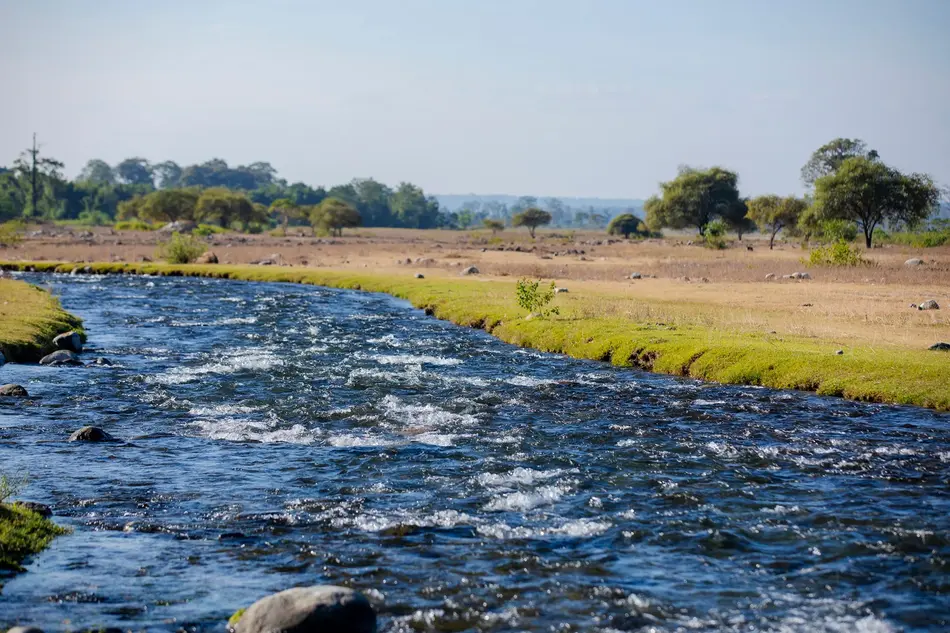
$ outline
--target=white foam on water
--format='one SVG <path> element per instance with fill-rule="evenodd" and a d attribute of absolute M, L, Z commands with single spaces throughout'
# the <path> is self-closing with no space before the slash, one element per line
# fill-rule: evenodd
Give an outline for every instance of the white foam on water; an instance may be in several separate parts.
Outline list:
<path fill-rule="evenodd" d="M 399 444 L 400 442 L 396 440 L 376 435 L 339 434 L 335 434 L 327 437 L 327 442 L 330 446 L 342 448 L 353 447 L 387 447 Z"/>
<path fill-rule="evenodd" d="M 566 522 L 558 526 L 544 527 L 510 526 L 504 523 L 498 523 L 477 526 L 477 532 L 482 535 L 503 540 L 512 539 L 533 539 L 549 537 L 565 536 L 577 538 L 588 538 L 602 534 L 612 527 L 612 523 L 604 521 L 598 521 L 590 519 L 579 519 Z"/>
<path fill-rule="evenodd" d="M 222 374 L 235 373 L 241 371 L 263 371 L 283 364 L 283 360 L 277 357 L 273 351 L 265 348 L 234 350 L 226 352 L 218 359 L 199 366 L 179 366 L 158 374 L 146 378 L 146 383 L 151 384 L 171 385 L 187 383 L 209 374 Z"/>
<path fill-rule="evenodd" d="M 496 496 L 484 507 L 485 511 L 516 511 L 525 512 L 543 506 L 553 504 L 560 500 L 570 491 L 569 487 L 561 485 L 551 485 L 542 487 L 530 492 L 514 492 Z"/>
<path fill-rule="evenodd" d="M 912 456 L 917 454 L 917 451 L 913 449 L 899 446 L 881 446 L 874 449 L 872 453 L 879 455 L 887 455 Z"/>
<path fill-rule="evenodd" d="M 465 427 L 478 423 L 478 419 L 474 415 L 453 413 L 430 404 L 422 405 L 414 405 L 405 403 L 395 396 L 387 395 L 380 403 L 380 407 L 387 419 L 402 427 L 408 427 L 413 430 L 437 428 L 441 429 Z"/>
<path fill-rule="evenodd" d="M 529 376 L 525 376 L 519 375 L 506 380 L 507 383 L 515 386 L 528 387 L 537 387 L 547 385 L 554 385 L 559 383 L 560 381 L 552 379 L 542 379 Z"/>
<path fill-rule="evenodd" d="M 393 334 L 388 334 L 381 337 L 369 339 L 367 339 L 367 343 L 374 344 L 384 344 L 396 347 L 400 347 L 404 344 Z"/>
<path fill-rule="evenodd" d="M 375 355 L 370 357 L 378 363 L 385 365 L 415 365 L 426 364 L 438 366 L 455 366 L 463 363 L 460 359 L 426 355 L 398 354 L 400 355 Z"/>
<path fill-rule="evenodd" d="M 228 318 L 215 322 L 214 325 L 227 325 L 248 324 L 252 324 L 257 323 L 258 319 L 259 318 L 251 316 L 253 317 L 238 317 Z"/>
<path fill-rule="evenodd" d="M 256 441 L 264 443 L 312 444 L 317 438 L 317 434 L 301 425 L 295 425 L 288 429 L 279 429 L 271 422 L 226 417 L 218 419 L 204 419 L 194 422 L 192 426 L 200 431 L 201 435 L 214 440 L 237 441 Z"/>
<path fill-rule="evenodd" d="M 423 373 L 420 365 L 407 365 L 402 372 L 392 371 L 384 371 L 375 369 L 363 368 L 358 368 L 351 371 L 348 375 L 346 385 L 350 387 L 354 386 L 360 381 L 364 381 L 367 379 L 400 384 L 409 384 L 415 386 L 422 386 Z"/>
<path fill-rule="evenodd" d="M 518 467 L 505 473 L 483 473 L 474 478 L 477 483 L 486 487 L 512 487 L 519 485 L 531 486 L 538 482 L 557 477 L 566 474 L 579 474 L 578 468 L 567 470 L 562 469 L 536 470 L 522 467 Z"/>
<path fill-rule="evenodd" d="M 622 448 L 632 447 L 640 444 L 642 440 L 634 439 L 624 439 L 626 440 L 621 440 L 617 442 L 616 446 Z"/>
<path fill-rule="evenodd" d="M 262 407 L 253 407 L 238 405 L 226 405 L 225 404 L 206 407 L 197 406 L 189 410 L 189 413 L 196 416 L 217 416 L 247 414 L 262 410 Z"/>
<path fill-rule="evenodd" d="M 411 438 L 413 442 L 435 446 L 446 447 L 454 446 L 456 439 L 467 437 L 471 435 L 446 434 L 430 432 L 416 435 Z"/>

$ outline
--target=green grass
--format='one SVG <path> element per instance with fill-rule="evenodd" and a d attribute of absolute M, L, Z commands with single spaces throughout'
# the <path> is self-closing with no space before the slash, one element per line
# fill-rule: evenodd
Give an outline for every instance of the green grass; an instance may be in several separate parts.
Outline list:
<path fill-rule="evenodd" d="M 36 513 L 16 505 L 0 504 L 0 572 L 4 573 L 24 571 L 21 564 L 26 557 L 36 554 L 46 548 L 55 537 L 67 533 L 67 529 L 58 526 L 49 520 Z"/>
<path fill-rule="evenodd" d="M 57 299 L 44 290 L 18 280 L 0 279 L 0 349 L 8 362 L 34 362 L 53 350 L 52 341 L 56 335 L 72 330 L 82 331 L 82 320 L 64 311 Z"/>
<path fill-rule="evenodd" d="M 127 273 L 208 277 L 267 282 L 290 282 L 385 293 L 408 301 L 435 316 L 463 326 L 483 329 L 500 339 L 519 346 L 657 372 L 730 384 L 742 384 L 811 391 L 863 401 L 914 405 L 950 411 L 950 354 L 897 347 L 844 346 L 832 340 L 725 330 L 696 325 L 667 325 L 635 321 L 621 316 L 596 316 L 605 297 L 581 290 L 555 299 L 561 315 L 544 319 L 524 320 L 525 312 L 517 306 L 514 280 L 452 279 L 415 279 L 410 276 L 301 268 L 215 265 L 175 265 L 155 263 L 99 263 L 90 265 L 96 273 Z M 68 272 L 76 265 L 53 262 L 0 262 L 0 266 L 22 269 L 31 266 L 40 271 Z M 843 356 L 834 352 L 843 347 Z"/>

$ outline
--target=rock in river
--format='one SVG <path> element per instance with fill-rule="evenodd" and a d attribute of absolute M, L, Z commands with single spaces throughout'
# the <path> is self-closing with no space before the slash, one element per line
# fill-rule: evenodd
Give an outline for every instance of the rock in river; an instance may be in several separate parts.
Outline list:
<path fill-rule="evenodd" d="M 53 343 L 58 350 L 65 350 L 78 353 L 82 352 L 82 343 L 81 336 L 76 331 L 71 331 L 57 335 L 53 340 Z"/>
<path fill-rule="evenodd" d="M 26 389 L 20 385 L 11 383 L 0 386 L 0 396 L 15 397 L 30 397 Z"/>
<path fill-rule="evenodd" d="M 78 441 L 93 442 L 113 442 L 118 440 L 99 427 L 86 426 L 72 433 L 69 438 L 70 442 Z"/>
<path fill-rule="evenodd" d="M 31 511 L 43 517 L 48 517 L 52 516 L 52 511 L 50 507 L 44 504 L 28 501 L 16 501 L 13 505 Z"/>
<path fill-rule="evenodd" d="M 81 365 L 82 364 L 77 355 L 72 351 L 60 349 L 44 357 L 38 362 L 42 365 L 56 366 Z"/>
<path fill-rule="evenodd" d="M 271 633 L 275 632 L 290 633 L 376 633 L 376 614 L 369 602 L 364 596 L 348 588 L 335 586 L 313 586 L 289 589 L 266 597 L 254 603 L 241 616 L 233 628 L 236 633 Z"/>

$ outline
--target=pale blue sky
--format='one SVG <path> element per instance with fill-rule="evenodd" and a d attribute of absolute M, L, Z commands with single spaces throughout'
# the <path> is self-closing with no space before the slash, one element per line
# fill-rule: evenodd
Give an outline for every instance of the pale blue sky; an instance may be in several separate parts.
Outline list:
<path fill-rule="evenodd" d="M 719 165 L 738 170 L 743 194 L 798 192 L 800 167 L 816 147 L 837 136 L 862 137 L 888 162 L 950 183 L 950 0 L 509 0 L 185 1 L 143 2 L 120 0 L 0 0 L 0 163 L 10 164 L 35 130 L 51 154 L 65 161 L 71 176 L 92 156 L 112 162 L 134 155 L 186 164 L 218 156 L 236 164 L 268 159 L 287 179 L 329 185 L 369 176 L 393 184 L 407 179 L 434 193 L 501 193 L 576 196 L 647 197 L 682 164 Z"/>

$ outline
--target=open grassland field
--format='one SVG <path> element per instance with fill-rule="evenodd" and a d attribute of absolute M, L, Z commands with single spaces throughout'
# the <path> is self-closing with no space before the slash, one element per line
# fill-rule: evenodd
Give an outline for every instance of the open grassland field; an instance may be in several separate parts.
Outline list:
<path fill-rule="evenodd" d="M 52 340 L 58 334 L 71 330 L 80 330 L 81 320 L 63 310 L 58 300 L 45 291 L 34 286 L 15 280 L 0 278 L 0 350 L 7 361 L 20 362 L 37 361 L 46 353 L 52 350 Z"/>

